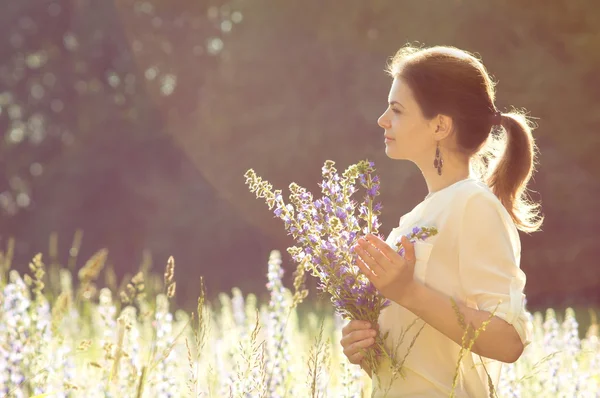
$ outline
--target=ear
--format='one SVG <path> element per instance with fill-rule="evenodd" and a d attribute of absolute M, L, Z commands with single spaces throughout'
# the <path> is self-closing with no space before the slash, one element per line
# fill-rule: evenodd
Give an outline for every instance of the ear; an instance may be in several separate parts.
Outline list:
<path fill-rule="evenodd" d="M 447 137 L 452 133 L 453 129 L 453 121 L 451 117 L 443 114 L 439 114 L 430 120 L 430 124 L 433 134 L 434 138 L 438 141 L 443 139 Z"/>

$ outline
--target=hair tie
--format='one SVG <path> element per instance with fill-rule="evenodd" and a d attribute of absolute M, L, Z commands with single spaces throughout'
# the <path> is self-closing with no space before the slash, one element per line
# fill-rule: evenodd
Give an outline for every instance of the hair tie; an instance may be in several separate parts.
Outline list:
<path fill-rule="evenodd" d="M 502 119 L 502 113 L 498 111 L 494 113 L 492 117 L 492 124 L 493 126 L 497 126 L 501 125 Z"/>

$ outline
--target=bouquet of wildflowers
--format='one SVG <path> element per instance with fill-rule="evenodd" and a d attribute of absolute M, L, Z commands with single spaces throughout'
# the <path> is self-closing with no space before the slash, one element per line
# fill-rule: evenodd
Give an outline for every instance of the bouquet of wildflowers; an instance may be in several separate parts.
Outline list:
<path fill-rule="evenodd" d="M 357 256 L 353 249 L 358 239 L 370 233 L 378 236 L 379 220 L 382 204 L 374 202 L 379 193 L 379 177 L 374 174 L 374 162 L 365 161 L 349 166 L 340 178 L 333 161 L 327 160 L 322 169 L 323 180 L 319 185 L 323 194 L 322 198 L 314 200 L 312 194 L 295 183 L 290 184 L 290 203 L 285 204 L 281 190 L 273 190 L 271 184 L 261 178 L 251 169 L 245 173 L 246 182 L 259 198 L 264 198 L 269 208 L 274 210 L 275 215 L 283 220 L 286 230 L 291 234 L 298 244 L 287 249 L 296 263 L 319 279 L 318 289 L 330 295 L 336 313 L 348 320 L 365 320 L 376 326 L 382 309 L 389 305 L 390 301 L 381 295 L 356 264 Z M 370 369 L 376 374 L 378 354 L 385 353 L 383 342 L 386 337 L 378 334 L 374 348 L 367 351 L 366 361 Z M 436 232 L 434 228 L 417 228 L 408 236 L 410 240 L 425 239 Z M 366 192 L 363 202 L 359 203 L 351 198 L 358 190 L 355 186 L 357 179 Z M 396 249 L 402 255 L 404 250 L 398 242 Z"/>

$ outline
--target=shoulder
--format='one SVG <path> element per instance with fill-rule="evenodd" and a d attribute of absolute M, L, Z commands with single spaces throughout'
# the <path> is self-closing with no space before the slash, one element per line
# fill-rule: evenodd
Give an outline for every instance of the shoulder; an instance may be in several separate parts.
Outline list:
<path fill-rule="evenodd" d="M 489 187 L 481 181 L 473 180 L 460 187 L 460 192 L 456 195 L 456 199 L 454 205 L 454 209 L 458 214 L 462 228 L 481 233 L 508 233 L 511 240 L 518 241 L 518 231 L 510 215 L 502 203 Z"/>
<path fill-rule="evenodd" d="M 501 202 L 489 187 L 483 182 L 475 179 L 471 179 L 458 186 L 451 200 L 450 205 L 456 210 L 468 211 L 470 209 L 482 210 L 485 209 L 494 209 L 498 210 L 504 208 Z"/>

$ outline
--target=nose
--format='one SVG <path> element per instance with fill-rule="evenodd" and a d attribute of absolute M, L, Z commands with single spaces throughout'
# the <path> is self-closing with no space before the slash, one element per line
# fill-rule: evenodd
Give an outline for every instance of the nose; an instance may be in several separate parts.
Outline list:
<path fill-rule="evenodd" d="M 379 126 L 385 129 L 387 129 L 389 126 L 389 122 L 386 117 L 386 112 L 385 112 L 378 118 L 377 122 Z"/>

